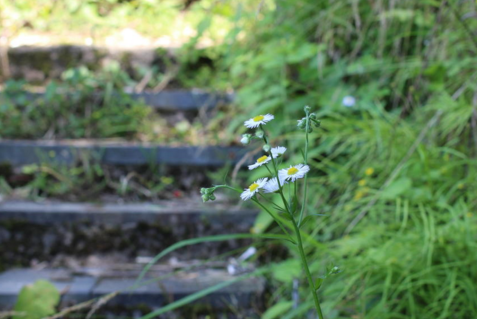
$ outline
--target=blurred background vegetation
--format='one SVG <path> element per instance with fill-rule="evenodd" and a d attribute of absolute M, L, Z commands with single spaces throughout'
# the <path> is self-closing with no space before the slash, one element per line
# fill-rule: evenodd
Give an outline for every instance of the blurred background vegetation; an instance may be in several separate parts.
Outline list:
<path fill-rule="evenodd" d="M 234 107 L 219 110 L 210 126 L 204 127 L 197 123 L 185 128 L 208 132 L 211 144 L 218 131 L 226 130 L 227 137 L 217 139 L 231 144 L 243 130 L 242 122 L 249 114 L 272 113 L 277 118 L 269 127 L 278 140 L 293 140 L 287 147 L 294 151 L 301 146 L 301 139 L 294 129 L 305 105 L 310 105 L 322 121 L 322 129 L 313 133 L 311 192 L 309 212 L 328 215 L 307 225 L 311 234 L 307 249 L 312 258 L 314 271 L 318 273 L 331 263 L 340 265 L 344 272 L 325 283 L 320 291 L 326 318 L 433 318 L 475 318 L 477 314 L 477 152 L 477 4 L 474 0 L 330 1 L 296 0 L 230 1 L 158 1 L 148 0 L 44 1 L 31 11 L 32 1 L 2 1 L 2 37 L 15 45 L 21 34 L 54 34 L 60 42 L 71 37 L 70 32 L 94 45 L 107 45 L 116 29 L 132 28 L 143 36 L 144 40 L 161 38 L 164 43 L 150 40 L 151 45 L 175 46 L 177 68 L 172 77 L 176 86 L 222 91 L 234 89 L 236 96 Z M 35 84 L 9 79 L 3 86 L 8 93 L 0 105 L 1 138 L 42 138 L 54 124 L 56 135 L 63 138 L 100 137 L 117 137 L 137 140 L 160 141 L 151 134 L 150 115 L 141 103 L 121 112 L 127 99 L 117 96 L 105 101 L 95 116 L 82 119 L 83 109 L 78 109 L 74 123 L 63 128 L 57 121 L 58 114 L 48 114 L 44 108 L 29 109 L 21 100 L 18 88 Z M 144 70 L 127 71 L 111 68 L 98 70 L 77 69 L 69 71 L 60 79 L 48 81 L 46 105 L 57 104 L 62 117 L 72 113 L 69 101 L 64 101 L 57 88 L 67 89 L 71 85 L 80 91 L 118 89 L 136 85 L 144 77 Z M 312 303 L 306 302 L 294 310 L 290 301 L 292 281 L 300 266 L 293 261 L 283 260 L 271 276 L 277 287 L 265 318 L 302 318 Z M 260 215 L 253 230 L 259 233 L 270 226 L 270 220 Z M 156 87 L 168 71 L 154 70 L 150 88 Z M 196 64 L 203 58 L 214 63 Z"/>

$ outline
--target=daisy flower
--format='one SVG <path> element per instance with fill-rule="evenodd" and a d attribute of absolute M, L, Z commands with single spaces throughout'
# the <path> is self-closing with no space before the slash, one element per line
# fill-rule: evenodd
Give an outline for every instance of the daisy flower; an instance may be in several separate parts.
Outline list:
<path fill-rule="evenodd" d="M 264 187 L 267 182 L 268 178 L 261 178 L 256 181 L 247 188 L 244 191 L 240 196 L 241 196 L 241 199 L 245 201 L 250 199 L 251 198 Z"/>
<path fill-rule="evenodd" d="M 260 115 L 248 120 L 244 122 L 244 125 L 248 128 L 254 128 L 258 127 L 263 124 L 264 125 L 268 122 L 274 119 L 274 116 L 270 114 L 265 114 L 267 115 Z"/>
<path fill-rule="evenodd" d="M 279 146 L 271 149 L 271 151 L 273 158 L 276 158 L 284 154 L 287 149 L 285 147 Z"/>
<path fill-rule="evenodd" d="M 265 155 L 257 159 L 256 163 L 248 166 L 250 171 L 251 170 L 252 170 L 263 165 L 267 163 L 271 160 L 271 157 Z"/>
<path fill-rule="evenodd" d="M 274 177 L 267 182 L 263 188 L 264 189 L 264 193 L 273 193 L 279 190 L 278 178 Z M 283 186 L 283 185 L 288 183 L 288 182 L 281 179 L 280 180 L 280 185 Z"/>
<path fill-rule="evenodd" d="M 308 165 L 301 164 L 297 164 L 299 165 L 291 166 L 287 169 L 283 169 L 279 171 L 279 176 L 280 180 L 289 180 L 293 182 L 298 179 L 303 178 L 305 175 L 310 169 Z"/>

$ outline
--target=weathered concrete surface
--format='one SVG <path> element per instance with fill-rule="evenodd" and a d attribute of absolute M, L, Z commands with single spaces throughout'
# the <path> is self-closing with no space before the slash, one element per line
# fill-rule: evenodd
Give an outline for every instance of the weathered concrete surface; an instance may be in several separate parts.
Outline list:
<path fill-rule="evenodd" d="M 59 255 L 87 256 L 93 254 L 118 252 L 130 259 L 140 256 L 153 256 L 176 242 L 186 239 L 218 234 L 237 233 L 249 233 L 256 217 L 256 211 L 181 201 L 166 201 L 156 204 L 109 204 L 105 205 L 93 204 L 45 202 L 41 203 L 23 202 L 0 202 L 0 265 L 28 265 L 33 260 L 40 261 L 48 261 Z M 171 255 L 183 260 L 198 258 L 207 258 L 245 246 L 251 241 L 245 240 L 229 240 L 222 242 L 207 243 L 182 248 Z"/>
<path fill-rule="evenodd" d="M 201 109 L 211 109 L 219 105 L 230 104 L 234 98 L 234 94 L 224 93 L 209 93 L 202 90 L 187 90 L 178 89 L 174 90 L 166 90 L 159 92 L 124 93 L 130 96 L 134 100 L 141 101 L 145 104 L 159 111 L 197 111 Z M 44 91 L 34 92 L 24 91 L 25 96 L 33 103 L 44 97 Z M 97 97 L 102 97 L 101 93 L 97 93 Z M 74 92 L 65 92 L 63 94 L 71 94 Z"/>
<path fill-rule="evenodd" d="M 45 269 L 41 270 L 27 269 L 13 269 L 0 274 L 0 309 L 9 309 L 13 306 L 22 287 L 41 279 L 51 281 L 62 293 L 62 305 L 81 302 L 116 292 L 120 293 L 108 302 L 108 306 L 120 305 L 125 306 L 146 305 L 153 308 L 162 306 L 172 301 L 177 300 L 211 286 L 235 279 L 224 270 L 206 269 L 180 272 L 171 276 L 171 272 L 151 273 L 145 278 L 147 282 L 132 290 L 140 271 L 130 272 L 128 276 L 117 277 L 109 275 L 107 271 L 99 271 L 97 276 L 75 272 L 65 269 Z M 261 302 L 265 286 L 263 278 L 251 277 L 214 292 L 196 302 L 202 304 L 207 305 L 215 309 L 225 308 L 232 305 L 238 308 L 248 308 Z"/>
<path fill-rule="evenodd" d="M 19 79 L 23 79 L 29 82 L 43 82 L 49 79 L 54 79 L 59 78 L 64 71 L 68 69 L 81 66 L 85 66 L 93 70 L 99 69 L 103 66 L 112 61 L 119 62 L 124 69 L 150 68 L 154 65 L 163 66 L 165 60 L 169 60 L 173 58 L 173 54 L 165 50 L 144 49 L 122 50 L 99 47 L 68 45 L 60 45 L 47 47 L 33 46 L 23 46 L 9 49 L 8 53 L 10 66 L 11 77 Z"/>
<path fill-rule="evenodd" d="M 177 147 L 135 143 L 80 140 L 40 141 L 14 140 L 0 140 L 0 162 L 8 162 L 14 165 L 21 165 L 45 162 L 54 162 L 73 165 L 80 154 L 84 154 L 99 161 L 104 164 L 119 165 L 143 165 L 153 163 L 175 166 L 181 165 L 194 166 L 222 166 L 227 163 L 236 163 L 243 157 L 247 150 L 241 147 L 197 146 L 183 146 Z"/>

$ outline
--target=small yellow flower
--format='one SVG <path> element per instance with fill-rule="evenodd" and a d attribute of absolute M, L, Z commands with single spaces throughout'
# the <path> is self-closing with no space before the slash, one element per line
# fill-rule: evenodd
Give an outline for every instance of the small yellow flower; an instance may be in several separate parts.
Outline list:
<path fill-rule="evenodd" d="M 367 176 L 371 176 L 374 172 L 374 168 L 368 167 L 365 171 L 365 175 Z"/>
<path fill-rule="evenodd" d="M 365 186 L 367 182 L 365 179 L 361 179 L 358 183 L 359 186 Z"/>
<path fill-rule="evenodd" d="M 461 190 L 462 189 L 464 189 L 465 185 L 464 183 L 459 183 L 457 186 L 457 188 Z"/>

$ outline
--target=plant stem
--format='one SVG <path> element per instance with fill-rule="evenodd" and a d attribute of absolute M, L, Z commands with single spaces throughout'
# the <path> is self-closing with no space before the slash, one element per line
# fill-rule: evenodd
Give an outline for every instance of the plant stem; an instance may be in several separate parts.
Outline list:
<path fill-rule="evenodd" d="M 278 217 L 276 217 L 262 204 L 255 198 L 251 199 L 259 206 L 267 212 L 277 223 L 280 227 L 286 236 L 287 235 L 291 240 L 291 237 L 287 230 L 286 229 L 283 225 L 279 220 Z"/>
<path fill-rule="evenodd" d="M 316 310 L 320 319 L 324 319 L 322 312 L 317 293 L 316 292 L 314 283 L 309 268 L 308 263 L 305 252 L 304 253 L 303 245 L 301 237 L 300 230 L 297 225 L 294 218 L 293 217 L 292 221 L 296 234 L 297 240 L 297 244 L 300 255 L 301 261 L 306 273 L 307 278 L 310 290 L 311 290 L 315 305 Z"/>
<path fill-rule="evenodd" d="M 305 143 L 304 160 L 304 164 L 307 165 L 308 147 L 309 142 L 308 135 L 309 128 L 310 126 L 309 111 L 304 111 L 306 112 L 306 116 Z M 303 218 L 305 210 L 306 205 L 307 189 L 307 175 L 308 177 L 307 173 L 304 178 L 304 189 L 302 205 L 298 221 L 298 225 L 301 225 Z"/>
<path fill-rule="evenodd" d="M 288 204 L 284 196 L 282 186 L 278 177 L 278 169 L 272 154 L 273 153 L 269 152 L 272 160 L 273 167 L 275 171 L 277 177 L 277 181 L 279 186 L 279 193 L 285 206 L 285 208 L 289 215 L 291 219 L 296 235 L 297 240 L 297 244 L 302 264 L 305 271 L 309 286 L 310 290 L 312 294 L 315 306 L 319 319 L 324 319 L 318 297 L 313 280 L 311 273 L 309 269 L 308 263 L 304 249 L 300 231 L 299 226 L 298 226 L 301 222 L 303 216 L 306 199 L 307 184 L 306 175 L 305 176 L 305 183 L 304 196 L 298 224 L 296 222 L 294 217 L 290 211 Z M 306 111 L 306 131 L 305 154 L 305 165 L 307 164 L 308 142 L 308 132 L 310 123 L 309 118 L 309 113 L 310 112 Z M 267 145 L 268 143 L 265 132 L 264 132 L 263 140 Z M 264 131 L 261 125 L 260 128 Z"/>

